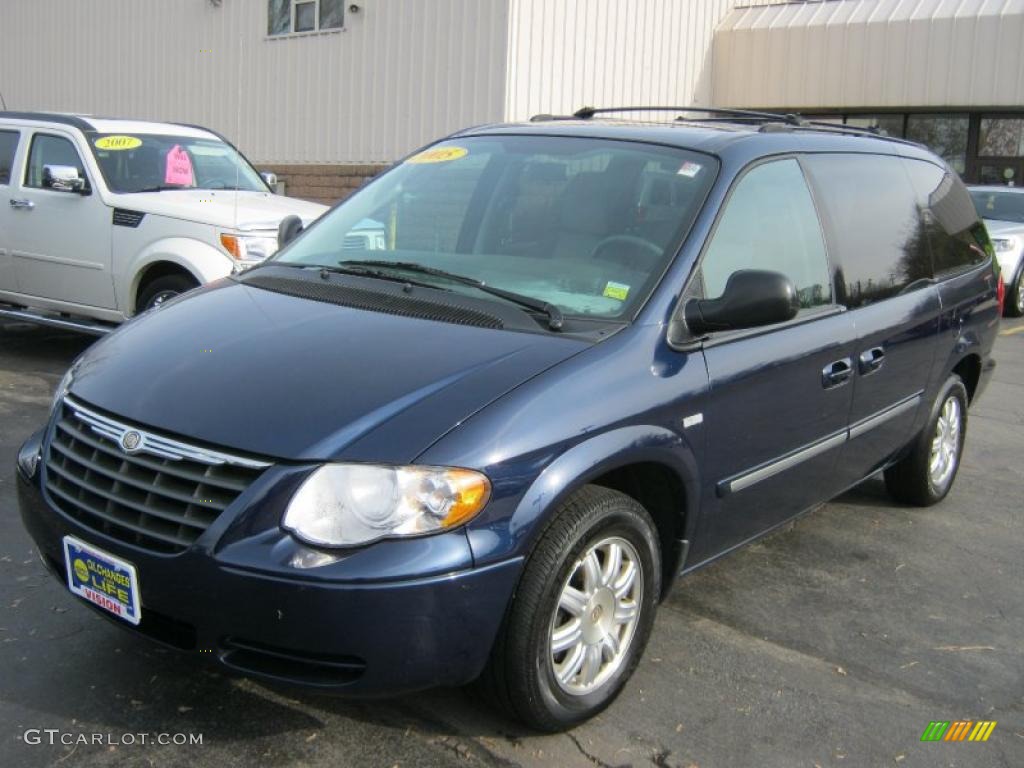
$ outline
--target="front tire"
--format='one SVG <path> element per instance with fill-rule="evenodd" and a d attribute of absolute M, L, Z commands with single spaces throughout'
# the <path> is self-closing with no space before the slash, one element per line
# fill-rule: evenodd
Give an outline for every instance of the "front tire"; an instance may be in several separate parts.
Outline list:
<path fill-rule="evenodd" d="M 158 278 L 149 283 L 140 293 L 137 301 L 138 313 L 142 313 L 198 286 L 197 282 L 190 276 L 182 274 L 173 274 Z"/>
<path fill-rule="evenodd" d="M 551 732 L 565 730 L 599 713 L 613 701 L 636 668 L 651 631 L 661 587 L 661 567 L 657 531 L 647 511 L 629 496 L 603 487 L 585 486 L 562 506 L 538 541 L 528 559 L 480 684 L 486 696 L 515 718 L 536 729 Z"/>
<path fill-rule="evenodd" d="M 966 389 L 960 377 L 954 374 L 944 383 L 934 404 L 928 423 L 915 440 L 910 453 L 897 463 L 885 470 L 884 477 L 889 494 L 898 501 L 917 506 L 928 506 L 938 503 L 947 495 L 952 486 L 959 468 L 966 433 L 968 397 Z"/>

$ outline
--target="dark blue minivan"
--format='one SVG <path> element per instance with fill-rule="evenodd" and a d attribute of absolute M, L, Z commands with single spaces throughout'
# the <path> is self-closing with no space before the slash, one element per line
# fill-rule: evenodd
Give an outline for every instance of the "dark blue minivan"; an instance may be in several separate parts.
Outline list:
<path fill-rule="evenodd" d="M 731 112 L 661 123 L 607 119 L 589 108 L 572 117 L 467 129 L 407 158 L 293 238 L 271 261 L 151 310 L 92 347 L 74 363 L 57 392 L 48 425 L 25 444 L 18 458 L 21 514 L 46 564 L 73 592 L 127 628 L 253 676 L 356 696 L 474 682 L 511 714 L 542 730 L 567 728 L 608 706 L 639 663 L 659 602 L 677 579 L 880 471 L 897 500 L 930 505 L 947 495 L 959 467 L 970 405 L 991 374 L 1002 289 L 988 237 L 960 180 L 941 159 L 914 144 L 786 116 Z"/>

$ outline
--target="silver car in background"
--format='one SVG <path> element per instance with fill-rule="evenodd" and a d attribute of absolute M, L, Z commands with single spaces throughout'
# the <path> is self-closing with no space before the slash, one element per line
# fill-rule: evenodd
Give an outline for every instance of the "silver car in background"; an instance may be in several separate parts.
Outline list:
<path fill-rule="evenodd" d="M 979 214 L 985 220 L 1006 287 L 1005 314 L 1012 317 L 1024 316 L 1024 189 L 1002 186 L 971 186 L 969 190 Z"/>

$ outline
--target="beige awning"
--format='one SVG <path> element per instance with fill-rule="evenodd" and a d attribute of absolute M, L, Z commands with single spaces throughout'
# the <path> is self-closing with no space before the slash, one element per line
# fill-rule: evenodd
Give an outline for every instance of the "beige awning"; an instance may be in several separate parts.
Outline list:
<path fill-rule="evenodd" d="M 712 63 L 713 101 L 720 106 L 781 107 L 805 108 L 824 107 L 1007 106 L 1024 107 L 1024 0 L 821 0 L 817 1 L 737 8 L 724 19 L 715 34 Z"/>

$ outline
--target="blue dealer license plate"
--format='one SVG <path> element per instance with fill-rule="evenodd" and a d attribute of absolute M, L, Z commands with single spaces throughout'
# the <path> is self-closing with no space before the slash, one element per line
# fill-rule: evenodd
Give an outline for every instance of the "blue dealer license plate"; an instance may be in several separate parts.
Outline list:
<path fill-rule="evenodd" d="M 135 625 L 139 624 L 141 617 L 138 577 L 134 565 L 70 536 L 65 536 L 63 540 L 68 586 L 71 591 L 103 609 Z"/>

